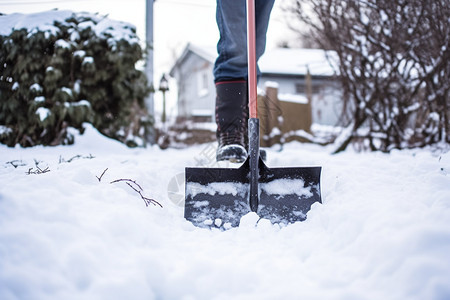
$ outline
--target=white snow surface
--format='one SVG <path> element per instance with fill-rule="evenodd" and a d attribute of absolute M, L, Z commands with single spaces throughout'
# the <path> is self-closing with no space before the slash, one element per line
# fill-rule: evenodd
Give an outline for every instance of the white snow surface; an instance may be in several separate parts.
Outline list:
<path fill-rule="evenodd" d="M 39 107 L 36 111 L 36 113 L 39 117 L 41 121 L 41 122 L 45 120 L 49 115 L 50 117 L 51 111 L 47 108 L 43 107 Z"/>
<path fill-rule="evenodd" d="M 296 103 L 303 104 L 308 104 L 309 100 L 308 99 L 305 95 L 299 94 L 282 93 L 278 95 L 278 97 L 280 101 Z"/>
<path fill-rule="evenodd" d="M 27 14 L 16 13 L 0 16 L 0 35 L 8 35 L 14 30 L 25 28 L 29 32 L 42 31 L 54 35 L 59 31 L 59 27 L 53 26 L 56 21 L 64 24 L 66 19 L 70 18 L 75 13 L 67 10 L 52 10 L 42 12 Z M 135 30 L 135 26 L 126 22 L 113 20 L 109 19 L 105 16 L 85 12 L 81 12 L 76 15 L 92 18 L 90 19 L 95 20 L 96 24 L 90 21 L 80 23 L 78 27 L 83 28 L 91 27 L 95 31 L 97 36 L 102 36 L 111 37 L 116 41 L 123 39 L 127 40 L 131 44 L 139 42 L 136 36 L 131 30 Z M 67 41 L 61 40 L 56 41 L 56 46 L 66 48 L 70 48 L 70 45 Z M 72 36 L 75 40 L 79 37 L 75 31 Z M 114 44 L 114 42 L 109 39 L 110 43 Z"/>
<path fill-rule="evenodd" d="M 104 137 L 88 126 L 83 136 L 76 136 L 76 144 L 71 146 L 20 148 L 9 148 L 0 144 L 0 299 L 248 299 L 450 299 L 450 154 L 448 150 L 426 149 L 394 151 L 390 154 L 345 152 L 337 155 L 330 155 L 331 148 L 298 143 L 286 144 L 282 153 L 268 148 L 268 167 L 323 165 L 321 188 L 324 204 L 314 204 L 306 221 L 284 226 L 273 225 L 252 213 L 243 217 L 239 227 L 225 231 L 196 228 L 183 218 L 183 207 L 171 202 L 167 189 L 168 183 L 188 166 L 194 166 L 207 144 L 180 150 L 152 147 L 145 149 L 129 149 L 119 143 Z M 110 183 L 118 179 L 130 179 L 139 184 L 143 196 L 159 201 L 164 207 L 152 206 L 146 207 L 139 194 L 124 182 Z M 179 182 L 180 196 L 184 197 L 184 184 Z"/>
<path fill-rule="evenodd" d="M 312 197 L 313 195 L 310 187 L 305 187 L 304 181 L 300 179 L 285 179 L 281 178 L 283 179 L 278 179 L 271 181 L 267 183 L 260 184 L 261 189 L 269 195 L 282 195 L 280 196 L 291 194 L 295 194 L 301 197 L 302 196 Z"/>
<path fill-rule="evenodd" d="M 215 182 L 209 183 L 206 187 L 198 183 L 194 183 L 190 182 L 192 183 L 187 184 L 186 190 L 186 194 L 195 197 L 199 193 L 205 193 L 213 196 L 217 194 L 217 195 L 221 195 L 230 194 L 234 196 L 238 195 L 242 198 L 246 192 L 246 185 L 242 183 L 234 182 Z"/>
<path fill-rule="evenodd" d="M 47 31 L 55 34 L 59 29 L 53 25 L 55 21 L 62 22 L 73 14 L 71 11 L 59 11 L 53 10 L 51 11 L 42 12 L 38 13 L 26 14 L 17 13 L 6 15 L 0 16 L 0 35 L 9 35 L 13 29 L 20 29 L 25 28 L 30 31 L 36 29 L 43 31 Z"/>

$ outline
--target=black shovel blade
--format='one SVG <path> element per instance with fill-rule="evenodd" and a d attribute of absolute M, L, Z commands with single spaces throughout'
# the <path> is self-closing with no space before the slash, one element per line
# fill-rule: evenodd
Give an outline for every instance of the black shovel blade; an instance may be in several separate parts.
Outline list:
<path fill-rule="evenodd" d="M 259 181 L 259 195 L 258 214 L 261 218 L 268 219 L 273 223 L 282 223 L 287 224 L 305 220 L 307 213 L 315 202 L 321 203 L 320 181 L 321 167 L 288 167 L 268 168 L 261 159 L 259 162 L 259 170 L 260 174 Z"/>
<path fill-rule="evenodd" d="M 249 177 L 250 170 L 249 165 L 249 158 L 240 168 L 186 168 L 186 192 L 184 216 L 196 226 L 201 227 L 218 227 L 222 228 L 235 227 L 239 225 L 240 218 L 251 211 L 249 203 L 249 192 L 250 188 Z M 259 163 L 259 200 L 257 214 L 261 217 L 269 220 L 273 223 L 291 223 L 304 220 L 313 203 L 317 202 L 321 203 L 320 184 L 321 167 L 308 167 L 268 168 L 260 158 Z"/>

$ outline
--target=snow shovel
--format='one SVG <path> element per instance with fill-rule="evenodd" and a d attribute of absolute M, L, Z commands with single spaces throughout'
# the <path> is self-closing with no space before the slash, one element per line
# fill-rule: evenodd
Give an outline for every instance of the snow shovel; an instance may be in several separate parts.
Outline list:
<path fill-rule="evenodd" d="M 186 168 L 185 205 L 184 216 L 196 226 L 201 227 L 211 227 L 228 228 L 238 226 L 241 217 L 250 212 L 255 212 L 262 218 L 268 219 L 273 223 L 291 223 L 304 220 L 313 203 L 317 202 L 321 203 L 320 184 L 321 167 L 306 167 L 268 168 L 260 157 L 259 144 L 259 120 L 257 116 L 257 82 L 255 36 L 255 8 L 254 0 L 247 0 L 248 66 L 249 105 L 250 118 L 248 122 L 249 156 L 240 168 Z"/>

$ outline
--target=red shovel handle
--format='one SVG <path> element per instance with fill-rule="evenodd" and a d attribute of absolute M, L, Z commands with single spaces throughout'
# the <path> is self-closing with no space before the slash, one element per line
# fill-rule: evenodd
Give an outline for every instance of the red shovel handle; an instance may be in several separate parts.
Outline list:
<path fill-rule="evenodd" d="M 248 62 L 248 77 L 249 99 L 249 110 L 250 118 L 257 118 L 257 77 L 256 54 L 256 33 L 255 26 L 255 0 L 247 0 L 247 40 Z"/>

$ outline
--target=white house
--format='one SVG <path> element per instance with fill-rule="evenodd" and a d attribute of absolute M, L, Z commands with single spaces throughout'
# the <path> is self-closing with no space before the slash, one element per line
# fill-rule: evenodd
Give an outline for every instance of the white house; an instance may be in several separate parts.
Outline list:
<path fill-rule="evenodd" d="M 197 47 L 189 43 L 170 71 L 170 76 L 176 78 L 178 90 L 178 118 L 183 120 L 190 119 L 198 119 L 206 121 L 214 121 L 215 99 L 215 88 L 213 76 L 213 65 L 217 54 L 214 47 Z"/>
<path fill-rule="evenodd" d="M 337 125 L 342 106 L 341 97 L 342 93 L 338 83 L 335 78 L 335 73 L 327 59 L 327 55 L 334 55 L 332 53 L 317 49 L 302 49 L 279 48 L 269 50 L 260 58 L 259 65 L 262 74 L 257 86 L 262 90 L 265 85 L 276 83 L 278 87 L 278 97 L 280 101 L 304 102 L 311 98 L 312 116 L 312 122 L 325 125 Z M 205 121 L 214 121 L 215 89 L 212 70 L 217 54 L 215 47 L 198 47 L 189 43 L 170 71 L 170 75 L 177 80 L 178 88 L 178 117 L 184 120 L 189 119 Z M 307 84 L 308 71 L 311 76 L 310 85 Z"/>

